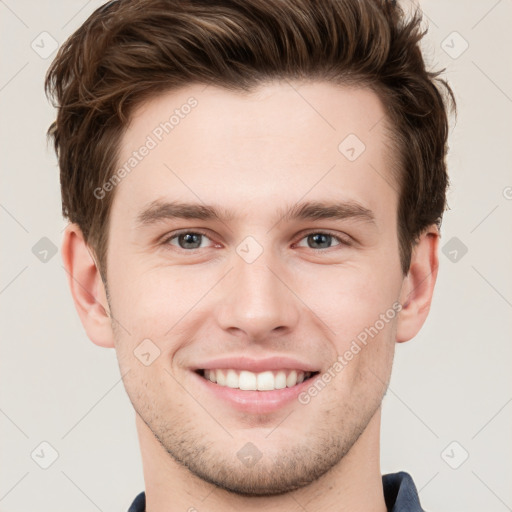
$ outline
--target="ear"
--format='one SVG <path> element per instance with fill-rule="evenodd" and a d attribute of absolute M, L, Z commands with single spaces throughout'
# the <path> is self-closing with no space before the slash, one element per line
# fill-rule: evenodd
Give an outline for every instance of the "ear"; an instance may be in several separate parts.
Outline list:
<path fill-rule="evenodd" d="M 108 304 L 106 298 L 106 291 L 101 276 L 90 249 L 84 240 L 81 230 L 77 224 L 71 223 L 66 227 L 61 248 L 61 254 L 67 275 L 68 283 L 79 317 L 90 340 L 97 345 L 107 348 L 114 348 L 114 339 Z"/>
<path fill-rule="evenodd" d="M 410 340 L 418 333 L 425 321 L 429 312 L 438 271 L 438 255 L 439 233 L 437 226 L 432 224 L 423 232 L 413 249 L 409 271 L 403 282 L 400 298 L 402 309 L 398 317 L 396 341 L 400 343 Z"/>

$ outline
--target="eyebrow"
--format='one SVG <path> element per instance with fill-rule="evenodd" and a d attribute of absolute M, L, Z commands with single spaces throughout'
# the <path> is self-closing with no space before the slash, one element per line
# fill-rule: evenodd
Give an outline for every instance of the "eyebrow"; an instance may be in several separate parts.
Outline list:
<path fill-rule="evenodd" d="M 375 217 L 372 211 L 356 201 L 351 200 L 343 202 L 336 202 L 314 201 L 298 203 L 290 207 L 277 211 L 277 219 L 288 222 L 295 220 L 335 220 L 356 219 L 376 226 Z M 159 200 L 155 200 L 145 207 L 137 216 L 136 221 L 139 228 L 167 220 L 180 219 L 192 219 L 224 222 L 232 220 L 237 216 L 226 208 L 195 203 L 173 202 L 163 202 Z"/>

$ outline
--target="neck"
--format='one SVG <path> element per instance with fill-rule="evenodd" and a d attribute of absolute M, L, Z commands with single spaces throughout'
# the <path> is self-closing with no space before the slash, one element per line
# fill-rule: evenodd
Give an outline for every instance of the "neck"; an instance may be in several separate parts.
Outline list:
<path fill-rule="evenodd" d="M 379 447 L 380 427 L 380 407 L 365 430 L 347 454 L 339 463 L 317 480 L 307 486 L 282 495 L 258 497 L 249 497 L 237 495 L 216 487 L 198 478 L 186 468 L 175 461 L 164 449 L 144 422 L 136 414 L 136 421 L 142 457 L 146 492 L 146 512 L 174 512 L 207 510 L 211 512 L 223 512 L 227 510 L 243 510 L 247 512 L 286 512 L 299 509 L 338 512 L 349 511 L 353 512 L 364 511 L 386 512 L 380 468 Z"/>

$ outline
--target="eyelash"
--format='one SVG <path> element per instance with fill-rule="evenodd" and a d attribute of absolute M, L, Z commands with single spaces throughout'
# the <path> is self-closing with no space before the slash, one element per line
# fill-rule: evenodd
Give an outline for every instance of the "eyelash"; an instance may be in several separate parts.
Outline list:
<path fill-rule="evenodd" d="M 298 239 L 296 243 L 301 241 L 310 235 L 314 234 L 318 234 L 327 235 L 331 237 L 337 241 L 341 245 L 349 248 L 352 244 L 351 242 L 343 238 L 328 231 L 323 231 L 313 230 L 308 232 L 301 234 L 301 238 Z M 184 234 L 199 234 L 209 239 L 210 239 L 209 235 L 204 231 L 200 229 L 196 229 L 192 230 L 184 230 L 173 233 L 169 236 L 165 237 L 161 244 L 164 246 L 170 245 L 170 241 Z M 174 247 L 177 249 L 186 252 L 193 253 L 202 248 L 190 249 L 183 249 L 179 247 Z M 324 252 L 334 247 L 330 247 L 325 249 L 311 249 L 317 252 Z"/>

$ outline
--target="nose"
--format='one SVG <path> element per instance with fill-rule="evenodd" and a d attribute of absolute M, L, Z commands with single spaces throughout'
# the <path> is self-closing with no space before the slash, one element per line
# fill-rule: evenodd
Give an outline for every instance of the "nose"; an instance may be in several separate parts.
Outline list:
<path fill-rule="evenodd" d="M 222 329 L 238 336 L 242 335 L 251 341 L 256 342 L 290 332 L 296 325 L 300 317 L 300 302 L 293 292 L 286 278 L 289 274 L 283 271 L 274 259 L 265 257 L 265 252 L 255 261 L 249 264 L 236 254 L 234 258 L 234 267 L 223 282 L 217 310 L 217 321 Z"/>

